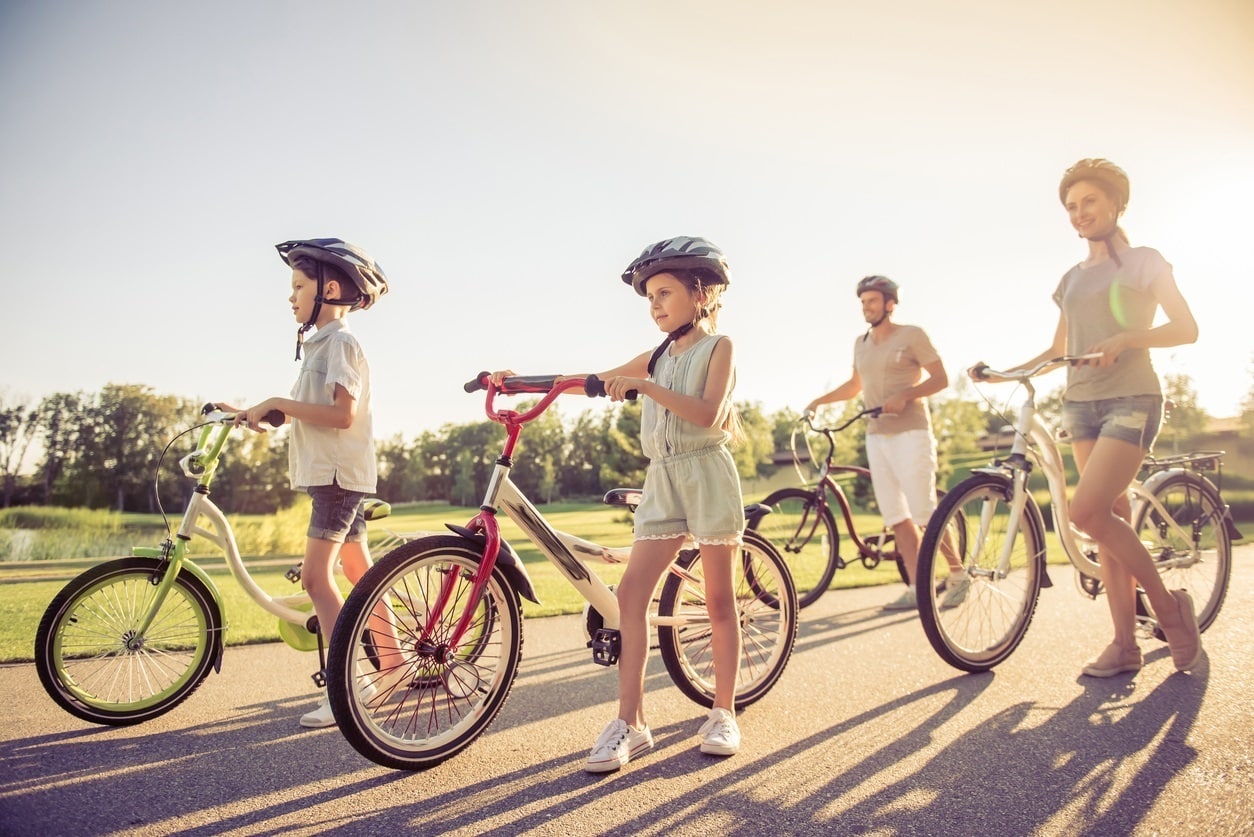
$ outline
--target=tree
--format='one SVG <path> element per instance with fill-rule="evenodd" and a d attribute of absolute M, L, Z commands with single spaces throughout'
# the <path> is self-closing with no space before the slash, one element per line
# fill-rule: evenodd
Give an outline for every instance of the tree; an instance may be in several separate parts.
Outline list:
<path fill-rule="evenodd" d="M 42 486 L 42 501 L 50 504 L 56 502 L 59 484 L 64 474 L 76 464 L 81 448 L 79 444 L 84 418 L 83 411 L 87 397 L 80 393 L 56 393 L 42 399 L 36 410 L 38 424 L 43 446 L 43 455 L 36 474 L 37 479 Z"/>
<path fill-rule="evenodd" d="M 1163 441 L 1171 445 L 1171 453 L 1176 454 L 1187 448 L 1189 440 L 1203 432 L 1209 417 L 1205 411 L 1198 405 L 1198 397 L 1191 378 L 1185 373 L 1173 373 L 1165 375 L 1164 386 L 1164 421 L 1161 433 Z"/>
<path fill-rule="evenodd" d="M 743 437 L 730 447 L 741 479 L 751 479 L 763 474 L 765 469 L 774 467 L 770 464 L 770 457 L 775 448 L 773 435 L 773 422 L 765 415 L 759 402 L 741 402 L 737 407 Z"/>
<path fill-rule="evenodd" d="M 7 508 L 11 504 L 17 485 L 17 479 L 30 447 L 39 430 L 38 412 L 24 403 L 6 404 L 7 398 L 0 393 L 0 480 L 0 506 Z"/>

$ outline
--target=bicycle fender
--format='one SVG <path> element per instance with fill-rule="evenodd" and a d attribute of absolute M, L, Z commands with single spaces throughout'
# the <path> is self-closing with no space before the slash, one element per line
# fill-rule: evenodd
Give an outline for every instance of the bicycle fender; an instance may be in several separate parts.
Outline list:
<path fill-rule="evenodd" d="M 1151 494 L 1156 494 L 1161 484 L 1169 479 L 1182 475 L 1189 475 L 1198 480 L 1213 493 L 1218 505 L 1222 507 L 1224 518 L 1224 526 L 1231 541 L 1238 541 L 1243 537 L 1236 527 L 1228 504 L 1223 501 L 1220 491 L 1205 475 L 1192 470 L 1181 468 L 1172 468 L 1164 470 L 1157 471 L 1142 483 L 1142 488 Z M 1135 508 L 1132 519 L 1136 518 Z"/>
<path fill-rule="evenodd" d="M 222 625 L 222 631 L 211 637 L 211 642 L 216 643 L 213 651 L 214 661 L 213 666 L 215 673 L 221 673 L 225 642 L 225 632 L 229 627 L 221 604 L 222 600 L 219 590 L 211 578 L 201 567 L 189 560 L 184 560 L 180 571 L 185 571 L 194 576 L 208 589 L 219 612 L 219 621 Z M 162 550 L 158 548 L 140 547 L 134 547 L 131 552 L 135 557 L 148 558 L 158 561 L 162 561 Z"/>
<path fill-rule="evenodd" d="M 540 604 L 532 582 L 523 564 L 512 547 L 502 538 L 496 559 L 496 566 L 500 568 L 520 596 L 536 604 Z M 486 545 L 486 537 L 463 527 L 445 523 L 447 528 L 481 549 Z"/>

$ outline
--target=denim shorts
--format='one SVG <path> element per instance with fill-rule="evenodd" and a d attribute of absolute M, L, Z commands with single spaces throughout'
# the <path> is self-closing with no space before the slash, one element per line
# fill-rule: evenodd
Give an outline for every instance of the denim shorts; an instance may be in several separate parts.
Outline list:
<path fill-rule="evenodd" d="M 313 508 L 307 534 L 309 538 L 340 543 L 349 542 L 363 542 L 367 539 L 363 504 L 366 494 L 347 490 L 333 484 L 322 486 L 311 486 L 306 489 L 313 502 Z"/>
<path fill-rule="evenodd" d="M 1072 441 L 1092 441 L 1102 437 L 1119 439 L 1136 445 L 1144 451 L 1151 448 L 1161 426 L 1163 398 L 1158 395 L 1140 395 L 1090 401 L 1064 401 L 1061 424 Z"/>

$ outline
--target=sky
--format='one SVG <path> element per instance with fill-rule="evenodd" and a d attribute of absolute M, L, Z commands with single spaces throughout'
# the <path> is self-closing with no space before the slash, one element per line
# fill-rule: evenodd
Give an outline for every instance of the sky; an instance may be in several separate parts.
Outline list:
<path fill-rule="evenodd" d="M 158 393 L 244 404 L 287 393 L 296 376 L 289 276 L 272 247 L 285 239 L 336 236 L 363 246 L 387 271 L 392 291 L 369 311 L 349 315 L 371 363 L 376 436 L 406 436 L 483 418 L 482 399 L 461 389 L 480 370 L 511 368 L 523 374 L 584 373 L 615 367 L 661 340 L 643 301 L 618 279 L 623 267 L 648 244 L 677 235 L 706 236 L 726 252 L 734 275 L 718 325 L 736 344 L 739 399 L 797 409 L 849 376 L 853 341 L 865 328 L 853 287 L 864 274 L 889 274 L 903 289 L 895 320 L 925 327 L 954 379 L 977 360 L 1008 367 L 1045 349 L 1058 318 L 1050 296 L 1063 272 L 1086 255 L 1056 197 L 1061 173 L 1080 157 L 1109 157 L 1129 172 L 1133 189 L 1123 228 L 1167 257 L 1201 327 L 1197 344 L 1154 352 L 1159 373 L 1188 373 L 1209 413 L 1232 416 L 1254 384 L 1250 197 L 1254 192 L 1254 3 L 1244 0 L 1007 3 L 990 0 L 566 2 L 327 2 L 323 0 L 0 0 L 0 244 L 6 324 L 0 330 L 0 393 L 10 401 L 119 384 L 145 384 Z M 592 405 L 581 398 L 563 408 L 572 415 Z"/>

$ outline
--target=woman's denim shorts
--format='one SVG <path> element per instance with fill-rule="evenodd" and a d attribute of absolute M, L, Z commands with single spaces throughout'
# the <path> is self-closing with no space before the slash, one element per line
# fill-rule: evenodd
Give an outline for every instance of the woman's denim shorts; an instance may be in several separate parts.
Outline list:
<path fill-rule="evenodd" d="M 324 486 L 311 486 L 306 489 L 313 501 L 313 509 L 307 534 L 309 538 L 340 543 L 349 542 L 364 542 L 366 538 L 366 525 L 362 504 L 367 494 L 347 490 L 333 484 Z"/>
<path fill-rule="evenodd" d="M 1103 437 L 1116 438 L 1136 445 L 1145 451 L 1151 448 L 1161 426 L 1163 398 L 1158 395 L 1140 395 L 1090 401 L 1064 401 L 1061 423 L 1072 441 L 1092 441 Z"/>

